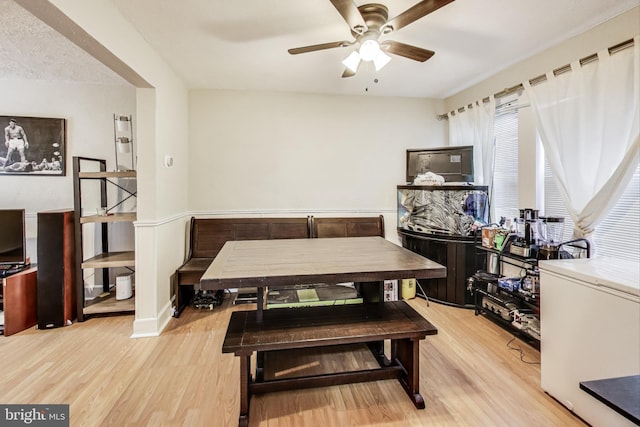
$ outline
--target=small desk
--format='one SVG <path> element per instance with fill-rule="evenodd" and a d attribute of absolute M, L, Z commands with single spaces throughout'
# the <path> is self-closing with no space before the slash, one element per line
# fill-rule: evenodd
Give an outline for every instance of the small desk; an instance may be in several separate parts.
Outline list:
<path fill-rule="evenodd" d="M 580 382 L 580 388 L 634 423 L 640 426 L 640 375 L 629 376 Z"/>
<path fill-rule="evenodd" d="M 419 392 L 419 341 L 427 336 L 436 334 L 438 330 L 403 301 L 389 303 L 377 302 L 358 306 L 322 307 L 263 310 L 262 294 L 265 287 L 320 283 L 358 282 L 371 287 L 373 282 L 378 286 L 382 281 L 406 278 L 438 278 L 447 276 L 445 267 L 379 237 L 355 237 L 351 238 L 335 238 L 232 241 L 227 242 L 201 278 L 201 289 L 214 290 L 233 288 L 256 287 L 258 291 L 257 311 L 236 312 L 232 314 L 222 351 L 226 353 L 232 352 L 241 358 L 241 403 L 239 425 L 248 425 L 249 399 L 253 393 L 392 378 L 397 378 L 417 408 L 424 408 L 424 402 Z M 360 342 L 368 344 L 380 365 L 380 369 L 300 378 L 289 381 L 265 381 L 261 371 L 264 351 L 326 346 Z M 391 361 L 384 357 L 381 344 L 384 339 L 391 339 Z M 258 354 L 255 376 L 251 381 L 250 356 L 254 351 Z"/>

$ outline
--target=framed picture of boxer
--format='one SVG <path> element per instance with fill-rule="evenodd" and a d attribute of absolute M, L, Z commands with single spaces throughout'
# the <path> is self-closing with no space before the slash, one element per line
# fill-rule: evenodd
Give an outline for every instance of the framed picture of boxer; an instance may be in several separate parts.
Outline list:
<path fill-rule="evenodd" d="M 3 136 L 0 140 L 0 175 L 41 175 L 66 176 L 66 119 L 11 116 L 0 116 L 0 127 L 3 131 Z"/>

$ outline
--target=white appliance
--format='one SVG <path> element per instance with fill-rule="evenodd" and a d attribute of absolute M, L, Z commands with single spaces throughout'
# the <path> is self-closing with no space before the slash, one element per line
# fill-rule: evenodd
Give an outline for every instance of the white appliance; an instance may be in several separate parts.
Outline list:
<path fill-rule="evenodd" d="M 541 386 L 545 391 L 594 427 L 631 426 L 632 422 L 579 388 L 579 382 L 640 374 L 640 263 L 598 257 L 589 259 L 553 260 L 539 262 L 540 273 L 541 375 Z"/>

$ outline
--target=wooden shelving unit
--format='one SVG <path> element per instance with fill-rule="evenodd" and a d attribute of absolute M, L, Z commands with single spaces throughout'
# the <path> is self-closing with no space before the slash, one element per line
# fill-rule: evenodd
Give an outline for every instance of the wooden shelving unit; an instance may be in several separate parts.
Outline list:
<path fill-rule="evenodd" d="M 83 321 L 90 315 L 102 314 L 133 313 L 135 309 L 135 297 L 123 300 L 116 300 L 115 290 L 110 283 L 110 268 L 126 268 L 133 272 L 135 271 L 135 251 L 109 251 L 109 226 L 116 223 L 136 221 L 136 212 L 112 212 L 128 200 L 137 196 L 136 191 L 132 191 L 119 184 L 119 180 L 126 179 L 136 179 L 136 171 L 106 171 L 106 160 L 75 156 L 73 160 L 74 186 L 75 234 L 78 249 L 76 253 L 77 301 L 78 320 Z M 94 210 L 88 210 L 83 204 L 83 185 L 85 181 L 97 181 L 99 185 L 99 192 L 100 206 L 106 207 L 105 215 L 100 215 Z M 85 298 L 84 269 L 96 269 L 96 278 L 98 270 L 102 270 L 102 293 L 93 299 Z M 83 242 L 84 227 L 91 224 L 96 225 L 96 233 L 100 233 L 100 244 L 99 253 L 85 256 Z M 108 198 L 107 185 L 112 185 L 121 190 L 124 196 L 118 200 L 113 201 Z M 84 167 L 94 170 L 88 171 L 80 169 Z"/>

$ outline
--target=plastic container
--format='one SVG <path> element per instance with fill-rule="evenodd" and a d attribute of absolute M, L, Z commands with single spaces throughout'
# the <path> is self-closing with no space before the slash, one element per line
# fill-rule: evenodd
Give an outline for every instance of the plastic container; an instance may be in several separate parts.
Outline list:
<path fill-rule="evenodd" d="M 132 297 L 133 293 L 132 286 L 131 273 L 126 275 L 118 275 L 116 278 L 116 300 L 124 300 Z"/>
<path fill-rule="evenodd" d="M 401 292 L 402 298 L 406 300 L 408 299 L 412 299 L 416 297 L 416 280 L 417 279 L 414 278 L 410 279 L 402 279 L 402 283 Z"/>

